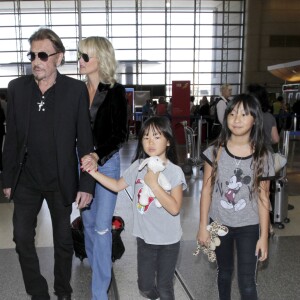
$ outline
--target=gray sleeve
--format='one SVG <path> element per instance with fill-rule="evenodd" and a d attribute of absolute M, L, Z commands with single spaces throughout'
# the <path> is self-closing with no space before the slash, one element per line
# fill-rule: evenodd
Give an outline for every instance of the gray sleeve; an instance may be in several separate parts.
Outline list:
<path fill-rule="evenodd" d="M 269 154 L 265 157 L 264 172 L 262 177 L 261 180 L 269 180 L 273 178 L 275 176 L 274 163 L 273 159 L 272 154 L 269 150 L 268 153 Z"/>
<path fill-rule="evenodd" d="M 217 113 L 219 122 L 222 124 L 224 119 L 225 109 L 226 111 L 226 106 L 227 106 L 224 100 L 220 100 L 217 104 L 216 109 L 217 107 Z"/>
<path fill-rule="evenodd" d="M 205 151 L 201 153 L 201 158 L 205 161 L 211 165 L 212 165 L 213 149 L 213 147 L 211 146 L 209 147 L 205 150 Z"/>
<path fill-rule="evenodd" d="M 181 174 L 180 179 L 177 185 L 182 184 L 182 188 L 184 191 L 187 187 L 187 186 L 184 174 L 181 168 L 179 167 L 178 166 L 179 170 L 180 174 Z"/>

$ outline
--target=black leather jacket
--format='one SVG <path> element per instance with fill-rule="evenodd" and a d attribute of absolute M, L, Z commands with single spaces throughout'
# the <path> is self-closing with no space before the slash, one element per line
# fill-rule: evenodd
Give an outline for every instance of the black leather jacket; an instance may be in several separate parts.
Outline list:
<path fill-rule="evenodd" d="M 95 151 L 98 154 L 99 158 L 98 164 L 101 166 L 115 154 L 122 146 L 126 139 L 127 131 L 127 104 L 125 88 L 120 84 L 116 82 L 111 89 L 108 85 L 100 83 L 97 90 L 101 93 L 106 93 L 105 99 L 101 104 L 96 114 L 93 126 L 93 131 Z"/>

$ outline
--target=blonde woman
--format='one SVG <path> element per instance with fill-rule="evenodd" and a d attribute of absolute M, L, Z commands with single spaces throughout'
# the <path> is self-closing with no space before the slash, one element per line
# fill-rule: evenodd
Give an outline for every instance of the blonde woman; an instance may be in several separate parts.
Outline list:
<path fill-rule="evenodd" d="M 103 37 L 94 36 L 87 38 L 79 42 L 78 53 L 80 74 L 86 75 L 86 84 L 89 92 L 91 121 L 94 140 L 94 152 L 90 154 L 91 158 L 97 161 L 99 172 L 111 177 L 118 179 L 120 176 L 120 163 L 119 150 L 126 140 L 127 130 L 127 103 L 125 95 L 125 88 L 115 80 L 115 73 L 117 64 L 113 47 L 109 40 Z M 117 194 L 108 190 L 101 185 L 97 183 L 95 190 L 95 195 L 91 205 L 82 210 L 82 215 L 84 226 L 86 252 L 92 269 L 92 300 L 108 300 L 107 291 L 110 285 L 112 264 L 111 255 L 112 247 L 111 224 L 117 198 Z"/>

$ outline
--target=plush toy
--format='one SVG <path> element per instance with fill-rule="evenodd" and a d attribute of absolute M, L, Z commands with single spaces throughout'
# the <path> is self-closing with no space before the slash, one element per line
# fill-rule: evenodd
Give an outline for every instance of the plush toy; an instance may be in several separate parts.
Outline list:
<path fill-rule="evenodd" d="M 201 245 L 197 240 L 197 248 L 193 255 L 198 255 L 200 251 L 201 251 L 208 256 L 208 260 L 213 263 L 216 259 L 216 256 L 215 251 L 216 247 L 220 245 L 221 243 L 219 236 L 225 236 L 228 232 L 228 228 L 225 226 L 215 221 L 208 225 L 207 226 L 207 230 L 209 231 L 210 235 L 210 242 L 206 245 Z"/>
<path fill-rule="evenodd" d="M 141 163 L 138 170 L 140 171 L 141 170 L 147 165 L 149 169 L 153 171 L 154 173 L 161 172 L 165 169 L 165 164 L 158 156 L 154 156 L 146 159 Z M 147 206 L 149 203 L 149 197 L 155 197 L 152 191 L 148 185 L 143 181 L 142 180 L 143 185 L 142 190 L 140 196 L 139 203 L 144 206 Z M 171 190 L 171 186 L 164 174 L 160 173 L 158 178 L 158 182 L 161 187 L 166 191 L 170 191 Z M 162 206 L 156 198 L 155 199 L 155 203 L 158 208 Z"/>

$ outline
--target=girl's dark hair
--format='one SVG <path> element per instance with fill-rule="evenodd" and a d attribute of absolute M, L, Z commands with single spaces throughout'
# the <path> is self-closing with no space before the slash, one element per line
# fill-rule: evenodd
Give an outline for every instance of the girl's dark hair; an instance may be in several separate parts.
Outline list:
<path fill-rule="evenodd" d="M 259 183 L 264 171 L 264 165 L 265 157 L 269 154 L 265 145 L 263 127 L 263 117 L 261 107 L 258 100 L 251 94 L 241 94 L 234 97 L 228 104 L 225 112 L 223 124 L 221 132 L 218 138 L 213 143 L 213 167 L 211 180 L 212 182 L 212 186 L 214 186 L 217 172 L 218 163 L 216 159 L 219 148 L 226 145 L 231 135 L 231 132 L 228 127 L 227 118 L 236 106 L 240 106 L 242 104 L 246 114 L 250 114 L 254 119 L 254 123 L 250 133 L 249 142 L 251 147 L 253 151 L 253 160 L 251 168 L 253 169 L 254 178 L 253 179 L 253 184 L 251 190 L 251 194 L 254 192 L 259 192 Z"/>
<path fill-rule="evenodd" d="M 154 130 L 159 133 L 163 135 L 168 141 L 170 145 L 166 148 L 166 158 L 175 164 L 178 164 L 178 160 L 175 140 L 169 119 L 165 117 L 153 116 L 155 117 L 148 118 L 143 124 L 139 132 L 138 139 L 138 143 L 135 156 L 132 161 L 135 161 L 139 159 L 144 159 L 149 157 L 144 151 L 142 143 L 144 135 L 148 134 L 150 130 Z"/>

